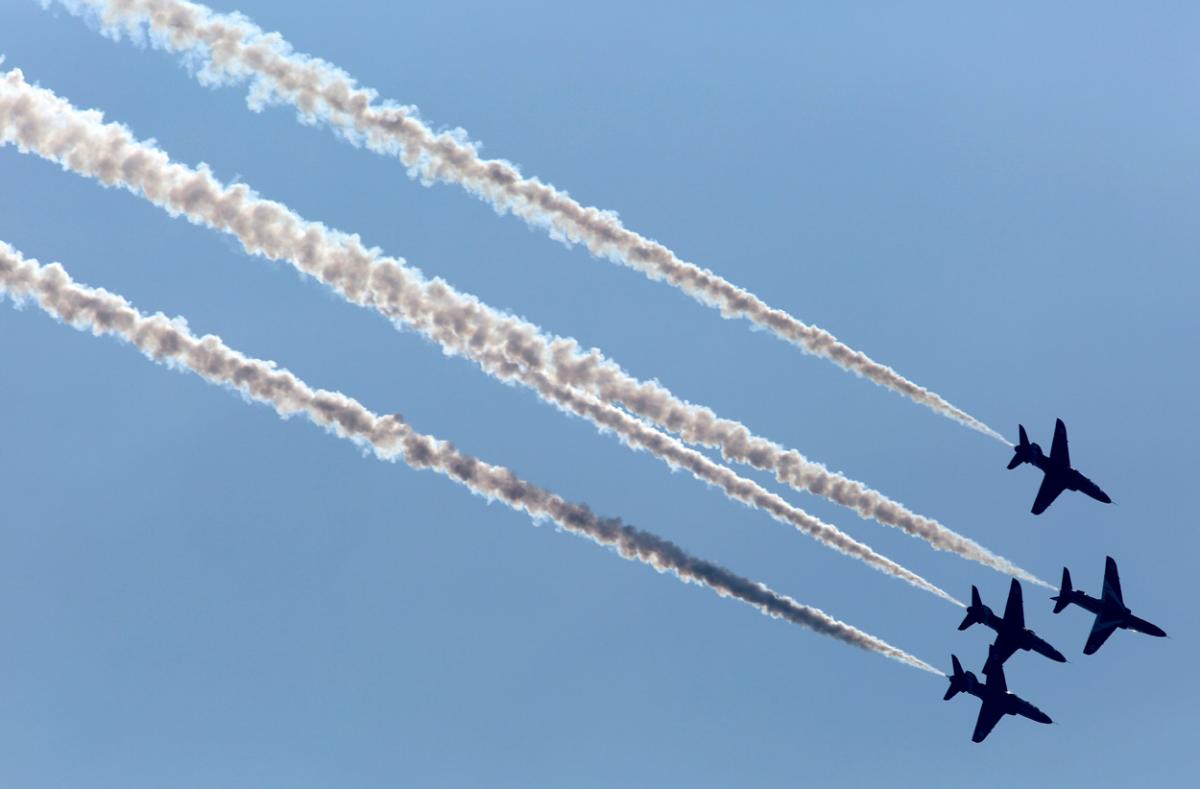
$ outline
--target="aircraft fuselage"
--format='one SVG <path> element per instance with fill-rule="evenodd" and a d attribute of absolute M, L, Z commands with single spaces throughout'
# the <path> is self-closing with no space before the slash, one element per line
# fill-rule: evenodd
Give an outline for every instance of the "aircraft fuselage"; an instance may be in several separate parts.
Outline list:
<path fill-rule="evenodd" d="M 1086 486 L 1092 484 L 1090 480 L 1080 472 L 1071 466 L 1054 462 L 1051 458 L 1045 455 L 1038 444 L 1034 443 L 1031 448 L 1031 452 L 1027 461 L 1040 470 L 1046 475 L 1059 482 L 1065 489 L 1078 492 Z"/>
<path fill-rule="evenodd" d="M 1115 628 L 1131 630 L 1155 637 L 1165 637 L 1167 633 L 1158 626 L 1132 614 L 1131 610 L 1123 604 L 1111 599 L 1098 599 L 1077 590 L 1072 590 L 1067 596 L 1068 601 L 1096 615 L 1096 627 L 1103 628 L 1107 625 L 1110 631 Z M 1104 641 L 1106 635 L 1102 635 L 1093 647 L 1090 642 L 1085 648 L 1085 654 L 1094 653 Z"/>
<path fill-rule="evenodd" d="M 1128 607 L 1104 600 L 1094 598 L 1082 592 L 1073 590 L 1070 596 L 1070 602 L 1075 604 L 1096 615 L 1103 621 L 1115 621 L 1119 628 L 1134 630 L 1151 636 L 1162 637 L 1166 635 L 1161 628 L 1139 617 L 1133 615 Z"/>

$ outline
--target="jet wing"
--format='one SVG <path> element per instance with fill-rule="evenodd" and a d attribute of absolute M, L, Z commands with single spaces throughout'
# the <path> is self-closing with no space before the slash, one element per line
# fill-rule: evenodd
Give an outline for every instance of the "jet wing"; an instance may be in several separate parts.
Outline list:
<path fill-rule="evenodd" d="M 1007 630 L 1005 633 L 998 635 L 993 644 L 989 646 L 987 659 L 982 672 L 990 678 L 992 674 L 1003 671 L 1003 664 L 1012 657 L 1018 647 L 1017 642 Z"/>
<path fill-rule="evenodd" d="M 1018 631 L 1024 629 L 1023 603 L 1021 586 L 1016 579 L 1012 579 L 1003 619 L 1007 628 Z"/>
<path fill-rule="evenodd" d="M 1061 481 L 1060 475 L 1047 473 L 1040 486 L 1031 511 L 1035 515 L 1039 515 L 1044 512 L 1063 491 L 1065 487 Z"/>
<path fill-rule="evenodd" d="M 1059 465 L 1064 468 L 1070 467 L 1070 463 L 1067 433 L 1065 425 L 1061 419 L 1057 419 L 1051 449 L 1050 458 L 1054 465 Z"/>
<path fill-rule="evenodd" d="M 1026 636 L 1026 646 L 1030 649 L 1052 660 L 1059 662 L 1066 662 L 1065 656 L 1046 641 L 1031 633 Z"/>
<path fill-rule="evenodd" d="M 1106 618 L 1103 612 L 1096 619 L 1083 650 L 1086 655 L 1094 654 L 1108 638 L 1120 625 L 1120 620 L 1113 618 Z"/>
<path fill-rule="evenodd" d="M 1120 585 L 1120 581 L 1117 566 L 1114 560 L 1110 557 L 1106 557 L 1106 564 L 1104 577 L 1102 599 L 1107 601 L 1110 600 L 1120 604 L 1123 608 L 1123 598 Z"/>
<path fill-rule="evenodd" d="M 1111 498 L 1102 489 L 1089 479 L 1081 474 L 1078 474 L 1075 489 L 1094 499 L 1103 503 L 1111 503 Z"/>
<path fill-rule="evenodd" d="M 1016 712 L 1024 717 L 1039 723 L 1047 724 L 1052 723 L 1052 720 L 1047 714 L 1031 703 L 1018 697 L 1010 697 Z"/>
<path fill-rule="evenodd" d="M 978 743 L 985 739 L 1005 713 L 1002 702 L 997 698 L 983 699 L 971 741 Z"/>

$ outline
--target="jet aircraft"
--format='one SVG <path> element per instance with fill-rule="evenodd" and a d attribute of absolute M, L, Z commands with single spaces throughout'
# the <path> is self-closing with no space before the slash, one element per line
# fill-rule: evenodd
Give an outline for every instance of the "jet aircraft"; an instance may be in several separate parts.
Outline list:
<path fill-rule="evenodd" d="M 1022 589 L 1018 581 L 1013 578 L 1003 618 L 998 616 L 982 602 L 977 587 L 972 586 L 971 603 L 962 622 L 958 628 L 962 632 L 978 622 L 996 631 L 997 636 L 989 651 L 989 657 L 984 669 L 986 675 L 995 667 L 1001 666 L 1018 650 L 1034 651 L 1056 662 L 1066 662 L 1066 658 L 1056 649 L 1025 626 L 1024 618 Z"/>
<path fill-rule="evenodd" d="M 978 743 L 985 739 L 1000 719 L 1006 715 L 1019 715 L 1044 724 L 1052 723 L 1051 718 L 1031 703 L 1008 691 L 1002 665 L 996 664 L 992 669 L 985 671 L 986 683 L 980 683 L 972 672 L 964 672 L 957 657 L 952 654 L 953 672 L 948 678 L 950 685 L 944 696 L 947 701 L 961 691 L 981 699 L 980 710 L 971 741 Z"/>
<path fill-rule="evenodd" d="M 1070 465 L 1067 432 L 1062 420 L 1057 418 L 1050 456 L 1046 456 L 1038 444 L 1030 443 L 1023 425 L 1019 425 L 1019 443 L 1014 449 L 1014 454 L 1007 467 L 1010 471 L 1023 463 L 1030 463 L 1045 473 L 1031 510 L 1034 515 L 1040 515 L 1065 490 L 1079 491 L 1103 503 L 1111 503 L 1110 497 L 1094 483 Z"/>
<path fill-rule="evenodd" d="M 1064 568 L 1060 594 L 1052 597 L 1055 602 L 1054 613 L 1059 613 L 1073 603 L 1095 614 L 1096 618 L 1083 651 L 1087 655 L 1094 654 L 1114 631 L 1119 628 L 1129 629 L 1156 637 L 1163 637 L 1167 634 L 1154 624 L 1133 615 L 1123 602 L 1117 566 L 1112 557 L 1107 557 L 1101 599 L 1094 598 L 1081 591 L 1073 589 L 1068 568 Z"/>

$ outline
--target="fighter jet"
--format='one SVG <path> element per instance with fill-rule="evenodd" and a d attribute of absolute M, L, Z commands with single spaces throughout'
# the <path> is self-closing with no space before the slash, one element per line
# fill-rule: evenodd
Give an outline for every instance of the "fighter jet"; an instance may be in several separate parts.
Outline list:
<path fill-rule="evenodd" d="M 1094 654 L 1112 633 L 1117 628 L 1129 629 L 1156 637 L 1165 637 L 1166 633 L 1154 624 L 1133 615 L 1123 602 L 1117 566 L 1112 557 L 1107 557 L 1101 599 L 1096 599 L 1081 591 L 1073 589 L 1068 569 L 1064 567 L 1060 594 L 1050 598 L 1055 601 L 1054 614 L 1059 613 L 1073 603 L 1097 615 L 1083 651 L 1087 655 Z"/>
<path fill-rule="evenodd" d="M 980 683 L 972 672 L 964 672 L 957 657 L 952 654 L 953 672 L 948 678 L 950 685 L 944 696 L 947 701 L 961 691 L 977 697 L 982 701 L 972 738 L 972 742 L 981 743 L 1004 715 L 1020 715 L 1037 722 L 1047 724 L 1052 723 L 1051 718 L 1032 704 L 1008 691 L 1002 665 L 997 664 L 992 670 L 984 672 L 987 678 L 986 684 Z"/>
<path fill-rule="evenodd" d="M 989 651 L 989 657 L 984 669 L 984 674 L 989 674 L 993 668 L 1000 666 L 1010 658 L 1017 650 L 1034 651 L 1056 662 L 1066 662 L 1066 658 L 1055 648 L 1025 627 L 1023 609 L 1022 589 L 1018 581 L 1013 578 L 1003 618 L 998 616 L 982 602 L 977 588 L 972 586 L 971 603 L 959 628 L 960 632 L 979 622 L 997 632 L 997 636 Z"/>
<path fill-rule="evenodd" d="M 1067 432 L 1063 420 L 1057 419 L 1050 456 L 1046 456 L 1038 444 L 1029 442 L 1025 428 L 1019 424 L 1019 443 L 1014 449 L 1014 455 L 1007 467 L 1010 471 L 1023 463 L 1029 463 L 1044 471 L 1044 477 L 1031 510 L 1035 516 L 1044 512 L 1063 490 L 1079 491 L 1103 503 L 1111 503 L 1109 496 L 1089 479 L 1070 466 Z"/>

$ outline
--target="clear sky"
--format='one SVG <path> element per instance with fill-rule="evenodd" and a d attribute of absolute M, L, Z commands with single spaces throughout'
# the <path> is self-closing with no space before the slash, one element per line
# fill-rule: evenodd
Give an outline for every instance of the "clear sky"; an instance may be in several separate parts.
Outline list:
<path fill-rule="evenodd" d="M 556 332 L 598 346 L 628 369 L 890 494 L 1054 582 L 1066 563 L 1080 588 L 1098 594 L 1105 554 L 1120 561 L 1127 604 L 1171 633 L 1169 641 L 1118 632 L 1095 657 L 1080 654 L 1091 618 L 1078 608 L 1053 617 L 1047 591 L 1026 587 L 1027 622 L 1072 660 L 1064 666 L 1021 652 L 1008 665 L 1009 686 L 1055 718 L 1052 728 L 1010 717 L 981 746 L 970 743 L 976 701 L 941 702 L 945 681 L 758 614 L 482 500 L 434 474 L 377 462 L 301 420 L 288 421 L 195 378 L 152 365 L 133 349 L 60 326 L 35 309 L 0 308 L 0 786 L 176 787 L 1037 786 L 1189 785 L 1196 775 L 1197 632 L 1195 491 L 1200 273 L 1200 11 L 1194 3 L 853 4 L 607 4 L 213 0 L 218 10 L 239 10 L 444 127 L 463 126 L 489 155 L 505 157 L 805 320 L 822 326 L 1014 438 L 1019 420 L 1047 447 L 1055 416 L 1069 423 L 1074 461 L 1114 497 L 1113 507 L 1067 493 L 1040 519 L 1028 513 L 1039 479 L 1029 467 L 1006 473 L 1004 447 L 627 270 L 563 247 L 451 186 L 421 187 L 390 162 L 297 122 L 288 108 L 249 113 L 242 90 L 201 88 L 170 56 L 102 38 L 73 16 L 13 0 L 0 3 L 0 51 L 31 80 L 154 139 L 175 158 L 235 179 Z M 515 389 L 277 265 L 247 256 L 231 240 L 10 148 L 0 150 L 0 239 L 150 310 L 179 314 L 243 352 L 276 360 L 316 386 L 338 389 L 567 496 L 644 527 L 946 667 L 952 651 L 978 671 L 989 634 L 955 631 L 961 611 L 833 552 Z M 1008 579 L 808 495 L 784 495 L 963 598 L 973 583 L 1000 609 Z"/>

